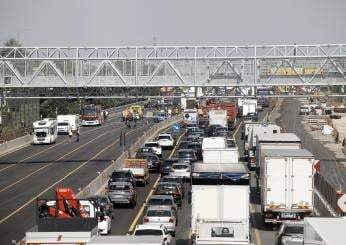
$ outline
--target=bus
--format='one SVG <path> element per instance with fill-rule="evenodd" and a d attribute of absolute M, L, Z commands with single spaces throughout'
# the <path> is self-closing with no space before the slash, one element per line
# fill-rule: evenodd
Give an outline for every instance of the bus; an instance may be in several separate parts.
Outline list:
<path fill-rule="evenodd" d="M 55 143 L 58 136 L 57 131 L 57 121 L 54 119 L 47 118 L 42 120 L 33 122 L 33 144 L 50 144 Z"/>

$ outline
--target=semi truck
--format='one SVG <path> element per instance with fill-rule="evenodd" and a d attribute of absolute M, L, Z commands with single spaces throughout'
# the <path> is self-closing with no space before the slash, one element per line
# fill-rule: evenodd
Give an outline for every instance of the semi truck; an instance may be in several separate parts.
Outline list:
<path fill-rule="evenodd" d="M 292 133 L 281 133 L 277 134 L 257 134 L 256 145 L 256 171 L 258 175 L 259 169 L 261 168 L 262 162 L 261 164 L 262 154 L 263 150 L 268 149 L 301 149 L 302 147 L 302 143 L 299 137 Z"/>
<path fill-rule="evenodd" d="M 192 244 L 250 244 L 249 201 L 250 190 L 249 183 L 249 174 L 243 164 L 217 164 L 195 163 L 193 166 L 191 181 L 192 187 L 189 201 L 192 205 L 191 224 Z"/>
<path fill-rule="evenodd" d="M 315 159 L 311 153 L 305 149 L 263 149 L 261 156 L 261 161 L 262 165 L 260 171 L 260 181 L 261 205 L 265 224 L 266 223 L 279 223 L 285 220 L 299 220 L 312 215 L 313 209 L 313 204 L 314 184 L 313 180 Z"/>
<path fill-rule="evenodd" d="M 236 147 L 228 147 L 227 140 L 223 137 L 207 137 L 203 139 L 202 145 L 203 163 L 208 163 L 206 164 L 212 163 L 216 164 L 231 163 L 238 163 L 239 159 L 239 155 L 238 148 Z"/>

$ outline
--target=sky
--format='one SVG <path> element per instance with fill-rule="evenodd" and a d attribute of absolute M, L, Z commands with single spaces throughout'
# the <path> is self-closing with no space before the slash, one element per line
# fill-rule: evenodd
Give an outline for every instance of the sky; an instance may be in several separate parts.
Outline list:
<path fill-rule="evenodd" d="M 93 0 L 0 0 L 1 13 L 0 18 L 0 44 L 12 37 L 18 39 L 23 46 L 134 46 L 163 45 L 223 45 L 302 44 L 346 43 L 346 0 L 207 0 Z"/>

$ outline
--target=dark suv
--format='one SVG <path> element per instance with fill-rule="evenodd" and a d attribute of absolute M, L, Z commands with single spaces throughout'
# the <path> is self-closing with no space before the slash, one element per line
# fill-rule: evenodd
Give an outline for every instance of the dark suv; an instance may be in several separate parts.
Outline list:
<path fill-rule="evenodd" d="M 111 182 L 130 182 L 134 188 L 135 186 L 136 188 L 136 180 L 133 175 L 131 171 L 124 171 L 118 170 L 120 171 L 115 171 L 112 173 L 108 182 L 108 186 Z"/>
<path fill-rule="evenodd" d="M 137 153 L 136 156 L 136 158 L 139 158 L 146 159 L 148 163 L 148 167 L 150 171 L 154 171 L 158 173 L 161 171 L 161 161 L 159 157 L 156 154 L 152 153 Z"/>

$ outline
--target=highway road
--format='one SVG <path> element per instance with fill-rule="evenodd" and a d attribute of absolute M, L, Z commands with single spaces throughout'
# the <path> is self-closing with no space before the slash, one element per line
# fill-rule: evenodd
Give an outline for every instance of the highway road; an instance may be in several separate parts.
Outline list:
<path fill-rule="evenodd" d="M 82 128 L 79 143 L 74 140 L 70 141 L 67 136 L 59 136 L 56 144 L 50 145 L 31 145 L 9 154 L 0 157 L 0 244 L 11 244 L 11 240 L 18 240 L 24 237 L 26 231 L 35 225 L 35 202 L 36 198 L 54 198 L 55 187 L 60 186 L 71 186 L 76 192 L 90 182 L 104 169 L 115 159 L 121 154 L 121 148 L 119 145 L 119 136 L 122 129 L 126 132 L 126 141 L 128 146 L 133 142 L 148 128 L 152 125 L 152 122 L 139 122 L 136 128 L 127 129 L 120 120 L 120 115 L 118 115 L 105 122 L 102 126 Z"/>
<path fill-rule="evenodd" d="M 117 117 L 106 122 L 103 126 L 95 128 L 83 128 L 80 142 L 69 142 L 67 137 L 59 137 L 57 144 L 50 146 L 30 146 L 8 155 L 0 157 L 0 200 L 1 204 L 0 217 L 0 244 L 10 244 L 11 239 L 20 239 L 26 230 L 35 224 L 34 201 L 36 197 L 54 197 L 54 187 L 58 185 L 71 186 L 75 190 L 86 185 L 96 176 L 98 171 L 102 171 L 108 164 L 120 154 L 120 147 L 117 141 L 120 131 L 123 125 Z M 311 151 L 315 156 L 328 164 L 333 163 L 333 155 L 320 144 L 305 132 L 301 123 L 301 119 L 298 114 L 299 102 L 294 99 L 286 99 L 279 110 L 281 115 L 276 121 L 282 128 L 284 132 L 296 133 L 303 140 L 303 147 Z M 138 187 L 138 196 L 136 208 L 124 207 L 115 207 L 111 235 L 124 235 L 132 230 L 136 223 L 141 223 L 142 212 L 142 205 L 149 195 L 160 175 L 151 173 L 150 184 L 145 187 Z M 260 205 L 254 176 L 252 172 L 251 177 L 251 241 L 257 245 L 270 245 L 274 243 L 277 227 L 269 227 L 263 225 Z M 189 244 L 189 239 L 191 208 L 185 197 L 182 207 L 179 211 L 179 224 L 177 228 L 176 243 L 180 245 Z M 125 129 L 128 134 L 127 138 L 129 143 L 140 135 L 149 125 L 140 124 L 136 129 Z M 241 157 L 243 154 L 243 142 L 239 138 L 236 134 Z M 173 152 L 164 150 L 162 159 L 168 158 Z M 264 110 L 259 116 L 259 120 L 262 120 L 268 111 Z M 186 194 L 190 189 L 189 184 L 185 184 Z"/>

